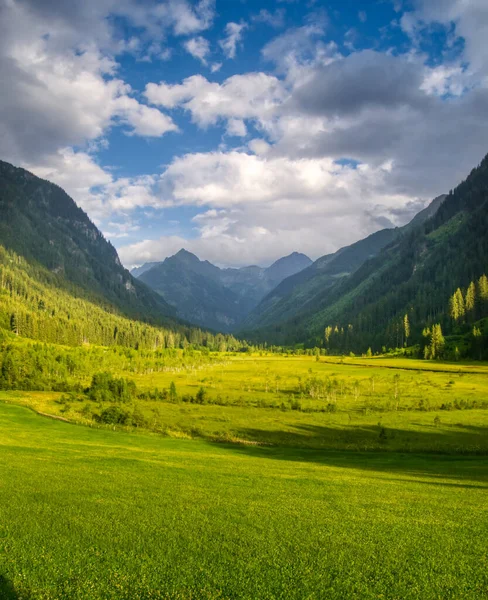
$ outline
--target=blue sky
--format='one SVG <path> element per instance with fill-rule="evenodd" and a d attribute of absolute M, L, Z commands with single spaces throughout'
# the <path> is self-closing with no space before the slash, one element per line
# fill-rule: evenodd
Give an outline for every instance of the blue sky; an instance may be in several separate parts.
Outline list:
<path fill-rule="evenodd" d="M 482 0 L 279 1 L 216 0 L 0 0 L 0 80 L 8 82 L 0 101 L 0 157 L 61 185 L 87 212 L 117 248 L 126 267 L 164 258 L 184 247 L 220 265 L 268 264 L 295 249 L 316 258 L 384 227 L 402 225 L 434 197 L 454 187 L 488 151 L 488 64 L 485 40 L 488 33 L 488 3 Z"/>

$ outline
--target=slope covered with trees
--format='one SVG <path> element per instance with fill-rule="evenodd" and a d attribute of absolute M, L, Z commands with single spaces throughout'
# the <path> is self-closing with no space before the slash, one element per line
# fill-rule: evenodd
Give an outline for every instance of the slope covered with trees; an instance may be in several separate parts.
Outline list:
<path fill-rule="evenodd" d="M 135 279 L 120 263 L 116 250 L 105 238 L 84 212 L 61 188 L 37 177 L 25 170 L 0 161 L 0 244 L 28 260 L 41 265 L 58 277 L 56 285 L 68 290 L 74 285 L 78 294 L 97 303 L 113 306 L 126 316 L 160 324 L 169 323 L 168 318 L 176 316 L 176 311 L 158 295 Z"/>
<path fill-rule="evenodd" d="M 301 342 L 324 345 L 334 352 L 352 352 L 380 351 L 386 347 L 398 347 L 404 343 L 404 317 L 409 316 L 409 344 L 422 343 L 424 329 L 440 323 L 445 334 L 459 334 L 459 325 L 449 315 L 449 298 L 458 287 L 466 289 L 486 271 L 488 261 L 488 156 L 471 173 L 468 178 L 447 196 L 432 216 L 422 223 L 417 221 L 376 256 L 366 261 L 353 274 L 342 278 L 303 308 L 298 307 L 291 318 L 271 324 L 252 335 L 253 339 L 266 339 L 274 343 L 291 344 Z M 330 326 L 336 335 L 325 341 L 324 330 Z M 481 323 L 481 339 L 486 340 L 486 327 Z"/>
<path fill-rule="evenodd" d="M 214 334 L 176 322 L 169 327 L 156 326 L 124 317 L 115 309 L 92 302 L 77 294 L 74 287 L 68 291 L 59 285 L 59 276 L 39 265 L 33 264 L 22 257 L 0 246 L 0 335 L 2 330 L 20 337 L 69 346 L 76 346 L 93 344 L 104 346 L 120 346 L 137 349 L 151 349 L 205 347 L 214 350 L 238 349 L 242 345 L 230 335 Z"/>
<path fill-rule="evenodd" d="M 380 230 L 361 240 L 332 254 L 324 256 L 315 261 L 311 266 L 297 274 L 286 279 L 264 298 L 260 304 L 251 312 L 243 324 L 243 330 L 248 331 L 257 330 L 271 326 L 290 320 L 303 313 L 312 313 L 319 308 L 329 290 L 354 273 L 368 260 L 378 255 L 381 250 L 423 223 L 435 213 L 447 196 L 443 195 L 433 200 L 428 207 L 418 213 L 410 223 L 403 227 Z"/>

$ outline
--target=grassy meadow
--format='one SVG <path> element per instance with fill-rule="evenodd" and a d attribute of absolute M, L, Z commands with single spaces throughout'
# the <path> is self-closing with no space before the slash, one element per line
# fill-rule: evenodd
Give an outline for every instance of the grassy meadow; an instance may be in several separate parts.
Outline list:
<path fill-rule="evenodd" d="M 481 364 L 448 364 L 400 359 L 345 359 L 225 354 L 198 368 L 175 366 L 149 373 L 116 372 L 136 380 L 139 392 L 176 387 L 177 398 L 158 400 L 142 397 L 121 407 L 139 416 L 139 426 L 108 425 L 93 421 L 105 404 L 74 395 L 51 392 L 0 391 L 0 598 L 10 600 L 266 599 L 475 599 L 488 597 L 488 366 Z M 206 393 L 196 402 L 201 387 Z M 64 419 L 46 418 L 38 412 Z"/>
<path fill-rule="evenodd" d="M 326 452 L 308 449 L 219 444 L 198 440 L 179 440 L 141 433 L 134 434 L 91 429 L 44 418 L 22 407 L 0 404 L 0 597 L 7 599 L 50 599 L 249 598 L 312 598 L 479 599 L 488 593 L 487 545 L 488 541 L 487 463 L 485 458 L 383 453 Z"/>
<path fill-rule="evenodd" d="M 178 396 L 171 400 L 139 399 L 123 407 L 128 413 L 141 415 L 140 427 L 167 436 L 179 438 L 199 438 L 215 441 L 328 449 L 421 452 L 488 453 L 488 366 L 481 364 L 462 365 L 404 359 L 316 359 L 310 356 L 248 355 L 225 354 L 202 366 L 172 366 L 158 372 L 132 373 L 127 370 L 114 371 L 117 375 L 131 377 L 140 391 L 165 390 L 174 382 Z M 101 413 L 110 403 L 89 401 L 86 396 L 73 396 L 50 392 L 12 392 L 0 392 L 0 399 L 31 407 L 39 412 L 55 415 L 77 423 L 98 427 L 93 417 Z M 203 402 L 198 404 L 196 397 L 202 387 L 206 393 Z M 109 426 L 128 431 L 134 427 Z"/>

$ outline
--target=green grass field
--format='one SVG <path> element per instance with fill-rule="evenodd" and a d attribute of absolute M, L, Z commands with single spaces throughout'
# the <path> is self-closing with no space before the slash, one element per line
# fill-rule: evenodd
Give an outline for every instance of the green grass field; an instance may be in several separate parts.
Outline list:
<path fill-rule="evenodd" d="M 318 362 L 312 357 L 256 356 L 223 356 L 219 361 L 199 369 L 177 367 L 160 372 L 134 375 L 122 370 L 117 374 L 132 377 L 141 390 L 168 388 L 171 382 L 175 382 L 179 397 L 177 402 L 161 401 L 139 401 L 123 408 L 129 412 L 137 409 L 146 419 L 146 428 L 163 435 L 180 438 L 199 438 L 211 441 L 248 442 L 272 445 L 336 450 L 471 453 L 488 453 L 488 367 L 482 364 L 466 365 L 399 359 L 347 359 L 338 364 L 329 359 Z M 0 399 L 28 406 L 40 412 L 60 416 L 74 422 L 96 426 L 91 415 L 100 413 L 107 405 L 84 400 L 59 404 L 61 394 L 34 392 L 0 392 Z M 185 394 L 195 395 L 201 386 L 207 391 L 205 405 L 184 401 Z"/>
<path fill-rule="evenodd" d="M 228 357 L 203 369 L 180 369 L 137 376 L 139 388 L 167 387 L 174 380 L 179 394 L 194 393 L 203 385 L 208 392 L 208 403 L 138 401 L 136 408 L 147 416 L 147 427 L 138 429 L 97 425 L 81 414 L 79 401 L 59 404 L 60 394 L 44 392 L 0 392 L 0 418 L 0 598 L 8 600 L 245 599 L 488 599 L 488 409 L 483 407 L 488 396 L 487 365 L 454 365 L 395 359 L 348 359 L 341 364 L 305 357 L 252 357 Z M 329 382 L 312 398 L 302 384 L 309 379 Z M 39 416 L 35 410 L 75 421 L 78 425 Z M 223 406 L 213 403 L 218 394 L 227 399 Z M 335 403 L 334 413 L 321 409 Z M 290 408 L 299 399 L 301 410 Z"/>
<path fill-rule="evenodd" d="M 18 406 L 0 405 L 1 476 L 0 481 L 0 565 L 4 598 L 64 599 L 213 598 L 424 598 L 483 598 L 488 594 L 488 463 L 483 458 L 387 454 L 367 454 L 231 445 L 95 430 L 46 419 Z"/>

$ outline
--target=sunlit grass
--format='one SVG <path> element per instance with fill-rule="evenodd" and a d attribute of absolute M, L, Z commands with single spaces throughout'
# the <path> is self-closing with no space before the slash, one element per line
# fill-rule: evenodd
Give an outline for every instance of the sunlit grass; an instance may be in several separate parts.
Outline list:
<path fill-rule="evenodd" d="M 159 434 L 181 438 L 201 438 L 220 441 L 249 442 L 272 445 L 332 449 L 425 452 L 488 453 L 488 377 L 482 372 L 488 368 L 482 364 L 475 365 L 479 372 L 471 372 L 472 365 L 454 364 L 458 372 L 450 372 L 451 364 L 401 359 L 346 359 L 343 364 L 334 364 L 331 357 L 317 362 L 314 357 L 259 356 L 223 356 L 219 363 L 197 370 L 185 369 L 140 375 L 118 372 L 135 380 L 140 390 L 167 389 L 172 381 L 177 385 L 178 402 L 141 400 L 123 408 L 128 411 L 139 410 L 146 419 L 145 427 Z M 48 392 L 0 392 L 0 399 L 29 406 L 40 412 L 56 415 L 75 422 L 99 426 L 92 418 L 107 406 L 82 399 L 60 404 L 60 394 Z M 308 380 L 316 380 L 327 384 L 320 394 L 311 396 L 305 389 Z M 186 401 L 185 396 L 194 396 L 202 386 L 207 392 L 206 404 L 200 405 Z"/>
<path fill-rule="evenodd" d="M 488 507 L 486 502 L 488 467 L 484 458 L 342 452 L 263 446 L 213 444 L 205 441 L 177 440 L 149 434 L 96 430 L 46 419 L 18 406 L 0 404 L 0 576 L 0 592 L 7 598 L 55 599 L 242 598 L 317 598 L 477 599 L 487 596 Z"/>

